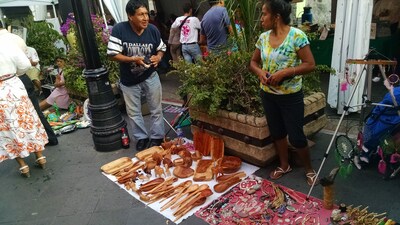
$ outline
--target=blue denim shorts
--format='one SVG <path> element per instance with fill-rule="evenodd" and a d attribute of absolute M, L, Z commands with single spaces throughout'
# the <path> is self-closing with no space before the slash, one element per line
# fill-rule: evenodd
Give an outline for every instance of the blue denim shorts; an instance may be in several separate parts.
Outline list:
<path fill-rule="evenodd" d="M 308 143 L 303 130 L 304 122 L 304 96 L 302 91 L 290 94 L 282 95 L 277 95 L 273 94 L 260 90 L 260 95 L 270 132 L 271 136 L 274 140 L 278 140 L 284 138 L 288 136 L 291 145 L 296 148 L 302 148 L 306 147 Z"/>

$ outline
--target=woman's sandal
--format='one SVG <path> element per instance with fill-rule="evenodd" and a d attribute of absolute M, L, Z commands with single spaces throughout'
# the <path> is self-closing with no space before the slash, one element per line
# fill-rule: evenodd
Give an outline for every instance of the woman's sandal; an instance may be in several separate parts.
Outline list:
<path fill-rule="evenodd" d="M 292 169 L 289 164 L 288 167 L 286 170 L 284 170 L 280 167 L 277 167 L 275 170 L 270 173 L 270 179 L 275 180 L 281 178 L 284 174 L 288 173 L 293 170 Z"/>
<path fill-rule="evenodd" d="M 37 158 L 35 162 L 37 163 L 35 164 L 43 169 L 47 168 L 46 167 L 46 161 L 47 163 L 46 158 L 45 156 L 40 156 L 42 157 Z"/>
<path fill-rule="evenodd" d="M 306 173 L 306 176 L 308 185 L 312 186 L 314 182 L 314 180 L 316 180 L 315 183 L 316 186 L 317 184 L 318 186 L 319 182 L 317 179 L 316 181 L 317 177 L 316 173 L 313 169 L 313 172 L 310 172 Z"/>
<path fill-rule="evenodd" d="M 27 178 L 31 177 L 30 176 L 29 166 L 27 165 L 20 167 L 19 170 L 22 176 L 26 177 Z"/>

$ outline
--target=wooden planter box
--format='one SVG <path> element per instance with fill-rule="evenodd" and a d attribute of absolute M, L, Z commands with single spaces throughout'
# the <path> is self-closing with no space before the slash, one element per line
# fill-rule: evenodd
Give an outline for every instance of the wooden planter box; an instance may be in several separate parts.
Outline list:
<path fill-rule="evenodd" d="M 224 140 L 225 148 L 225 152 L 230 155 L 234 155 L 239 157 L 243 160 L 255 165 L 261 166 L 265 166 L 275 158 L 276 154 L 275 149 L 271 139 L 269 131 L 265 117 L 258 117 L 240 114 L 223 110 L 219 110 L 217 117 L 211 117 L 206 113 L 190 108 L 190 115 L 194 120 L 191 127 L 193 133 L 201 129 L 211 134 L 219 136 Z M 305 120 L 304 131 L 307 136 L 313 135 L 324 127 L 327 123 L 327 119 L 324 110 L 326 104 L 325 95 L 319 92 L 304 98 L 305 108 Z"/>

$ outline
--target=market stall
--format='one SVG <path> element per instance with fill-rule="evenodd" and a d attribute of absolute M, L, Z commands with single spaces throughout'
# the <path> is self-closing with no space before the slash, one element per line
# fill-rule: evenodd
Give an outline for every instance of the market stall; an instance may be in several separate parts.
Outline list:
<path fill-rule="evenodd" d="M 209 204 L 244 178 L 249 176 L 259 169 L 258 167 L 242 162 L 239 158 L 231 156 L 223 156 L 223 146 L 218 147 L 216 143 L 221 143 L 221 140 L 210 137 L 209 147 L 214 150 L 208 154 L 204 151 L 194 151 L 194 146 L 193 142 L 187 139 L 178 139 L 164 143 L 160 146 L 150 148 L 137 153 L 134 158 L 123 157 L 106 164 L 101 167 L 104 175 L 135 198 L 147 205 L 172 221 L 179 223 L 184 219 L 190 216 L 201 207 Z M 204 152 L 207 156 L 202 156 Z"/>
<path fill-rule="evenodd" d="M 323 200 L 311 196 L 309 198 L 303 193 L 254 175 L 259 168 L 243 162 L 239 158 L 223 155 L 223 146 L 218 138 L 213 136 L 199 137 L 197 133 L 194 138 L 195 143 L 185 138 L 173 140 L 137 153 L 133 158 L 123 157 L 110 162 L 101 167 L 102 173 L 119 187 L 144 204 L 177 224 L 193 214 L 209 224 L 350 224 L 391 224 L 392 220 L 385 218 L 386 212 L 379 213 L 369 212 L 367 206 L 343 205 L 338 206 L 333 203 L 332 191 L 328 197 L 325 192 Z"/>

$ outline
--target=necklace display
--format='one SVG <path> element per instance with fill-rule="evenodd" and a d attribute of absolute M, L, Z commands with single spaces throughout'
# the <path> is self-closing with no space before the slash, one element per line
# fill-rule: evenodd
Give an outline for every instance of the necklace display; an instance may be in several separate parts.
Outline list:
<path fill-rule="evenodd" d="M 288 188 L 276 184 L 253 175 L 247 178 L 218 199 L 214 200 L 210 205 L 199 210 L 196 215 L 211 224 L 274 224 L 278 225 L 301 224 L 320 224 L 320 220 L 329 221 L 330 211 L 325 210 L 325 213 L 321 213 L 322 208 L 322 204 L 321 200 L 313 199 L 306 201 L 304 195 Z"/>
<path fill-rule="evenodd" d="M 196 212 L 196 216 L 201 218 L 210 224 L 217 224 L 232 225 L 236 224 L 247 225 L 309 225 L 331 224 L 333 225 L 350 224 L 361 225 L 386 224 L 385 217 L 386 213 L 370 213 L 366 210 L 369 208 L 360 206 L 354 207 L 351 205 L 347 206 L 343 204 L 337 206 L 332 210 L 324 209 L 322 200 L 311 197 L 307 200 L 305 194 L 295 191 L 291 189 L 274 183 L 254 175 L 251 175 L 219 198 L 215 200 L 205 207 Z"/>

